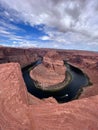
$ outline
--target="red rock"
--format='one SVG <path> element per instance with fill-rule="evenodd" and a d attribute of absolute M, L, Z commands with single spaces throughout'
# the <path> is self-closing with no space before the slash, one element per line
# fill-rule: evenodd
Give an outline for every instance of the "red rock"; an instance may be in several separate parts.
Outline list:
<path fill-rule="evenodd" d="M 29 104 L 29 97 L 22 77 L 21 70 L 19 64 L 15 63 L 10 63 L 8 64 L 1 64 L 0 67 L 0 130 L 61 130 L 97 130 L 98 128 L 98 95 L 87 98 L 85 98 L 67 103 L 63 104 L 58 104 L 53 101 L 52 98 L 42 103 L 41 102 L 33 104 L 33 100 L 37 102 L 39 100 L 32 98 L 32 105 Z"/>
<path fill-rule="evenodd" d="M 0 51 L 0 59 L 3 59 L 4 58 L 4 54 L 3 51 Z"/>
<path fill-rule="evenodd" d="M 29 93 L 28 94 L 28 103 L 31 105 L 38 105 L 44 103 L 44 101 L 39 99 L 38 98 L 34 96 Z"/>
<path fill-rule="evenodd" d="M 21 67 L 25 67 L 27 65 L 32 63 L 33 62 L 34 62 L 39 59 L 38 54 L 37 56 L 36 51 L 30 51 L 27 49 L 28 50 L 24 49 L 16 48 L 0 47 L 0 63 L 14 62 L 18 62 L 21 66 Z"/>
<path fill-rule="evenodd" d="M 48 104 L 46 105 L 42 104 L 38 106 L 31 106 L 31 107 L 33 110 L 32 117 L 33 115 L 35 120 L 36 125 L 36 129 L 45 130 L 43 129 L 50 130 L 97 130 L 98 128 L 98 95 L 93 97 L 92 97 L 88 99 L 86 98 L 85 98 L 81 100 L 77 100 L 67 103 L 61 105 L 57 104 Z M 36 112 L 37 110 L 37 114 Z"/>
<path fill-rule="evenodd" d="M 48 106 L 50 104 L 54 105 L 52 104 L 58 104 L 55 98 L 51 97 L 43 99 L 44 102 L 44 106 L 47 102 Z"/>
<path fill-rule="evenodd" d="M 59 54 L 55 51 L 48 51 L 44 57 L 43 58 L 43 62 L 44 66 L 51 70 L 53 70 L 57 73 L 63 75 L 65 75 L 66 67 L 65 68 L 64 63 Z"/>
<path fill-rule="evenodd" d="M 62 60 L 66 60 L 73 65 L 77 66 L 78 67 L 84 71 L 90 78 L 90 79 L 93 84 L 91 87 L 87 87 L 83 92 L 83 96 L 82 96 L 83 98 L 86 97 L 97 95 L 98 95 L 98 86 L 97 88 L 98 80 L 98 52 L 85 51 L 75 50 L 63 50 L 57 49 L 59 50 L 53 49 L 45 49 L 47 48 L 43 49 L 33 48 L 26 49 L 14 48 L 4 47 L 0 47 L 1 58 L 0 59 L 0 63 L 10 62 L 14 61 L 12 62 L 18 62 L 21 66 L 22 67 L 26 66 L 26 65 L 30 64 L 35 61 L 41 57 L 45 56 L 46 52 L 51 50 L 56 51 L 58 52 Z M 93 74 L 94 72 L 94 76 Z"/>
<path fill-rule="evenodd" d="M 30 75 L 33 80 L 37 81 L 39 85 L 40 85 L 42 89 L 50 88 L 50 86 L 56 85 L 60 83 L 64 82 L 64 81 L 66 77 L 66 68 L 63 61 L 60 57 L 58 53 L 54 51 L 49 51 L 43 58 L 43 60 L 41 64 L 40 64 L 30 71 Z"/>
<path fill-rule="evenodd" d="M 28 106 L 27 94 L 25 85 L 22 78 L 22 74 L 21 73 L 19 64 L 9 63 L 11 64 L 1 64 L 0 67 L 0 130 L 32 130 L 33 128 L 33 119 L 30 118 L 30 116 Z"/>

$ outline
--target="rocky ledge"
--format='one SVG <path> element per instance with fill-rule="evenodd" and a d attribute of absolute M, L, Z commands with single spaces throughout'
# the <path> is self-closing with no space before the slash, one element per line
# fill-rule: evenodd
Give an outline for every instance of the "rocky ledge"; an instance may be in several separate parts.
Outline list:
<path fill-rule="evenodd" d="M 53 98 L 49 99 L 47 100 L 49 101 L 45 101 L 35 98 L 31 95 L 30 97 L 26 89 L 26 87 L 23 80 L 20 65 L 17 63 L 10 63 L 8 64 L 0 64 L 0 130 L 98 130 L 98 95 L 87 98 L 81 99 L 82 100 L 77 100 L 67 103 L 61 105 L 56 103 Z"/>
<path fill-rule="evenodd" d="M 37 87 L 43 90 L 50 90 L 57 89 L 61 88 L 60 89 L 65 86 L 66 82 L 67 84 L 70 79 L 71 78 L 68 78 L 67 70 L 66 66 L 65 66 L 63 61 L 59 55 L 56 51 L 48 51 L 44 57 L 43 56 L 43 60 L 42 63 L 38 65 L 30 71 L 30 76 L 35 82 L 36 87 Z"/>

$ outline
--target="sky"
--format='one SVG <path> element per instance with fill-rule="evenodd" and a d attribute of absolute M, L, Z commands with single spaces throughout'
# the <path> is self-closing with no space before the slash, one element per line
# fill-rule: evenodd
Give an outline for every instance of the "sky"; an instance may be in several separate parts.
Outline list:
<path fill-rule="evenodd" d="M 30 47 L 47 48 L 68 49 L 82 50 L 97 51 L 98 51 L 98 0 L 0 0 L 0 45 L 6 46 L 17 47 L 27 47 L 32 48 Z"/>

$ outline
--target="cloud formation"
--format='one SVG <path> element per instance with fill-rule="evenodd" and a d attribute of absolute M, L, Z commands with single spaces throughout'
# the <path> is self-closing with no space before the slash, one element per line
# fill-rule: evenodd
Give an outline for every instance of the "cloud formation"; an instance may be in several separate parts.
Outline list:
<path fill-rule="evenodd" d="M 9 18 L 10 21 L 17 21 L 17 22 L 21 21 L 25 23 L 26 24 L 28 24 L 33 27 L 34 25 L 38 25 L 42 24 L 45 25 L 44 30 L 47 35 L 40 38 L 40 39 L 45 41 L 46 40 L 54 41 L 55 42 L 65 44 L 72 44 L 78 43 L 76 44 L 84 43 L 88 45 L 92 45 L 96 43 L 96 46 L 98 46 L 98 0 L 15 0 L 17 1 L 11 0 L 0 0 L 0 2 L 1 6 L 5 8 L 6 10 L 3 16 Z M 2 33 L 8 33 L 3 31 Z"/>

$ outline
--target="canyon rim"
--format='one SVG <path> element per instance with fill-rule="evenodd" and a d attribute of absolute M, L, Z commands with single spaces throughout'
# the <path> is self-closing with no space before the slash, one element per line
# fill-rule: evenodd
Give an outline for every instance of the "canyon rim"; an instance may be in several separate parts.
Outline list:
<path fill-rule="evenodd" d="M 75 66 L 80 68 L 89 76 L 90 80 L 93 84 L 88 87 L 84 87 L 82 94 L 81 94 L 77 100 L 74 100 L 67 103 L 61 104 L 57 103 L 57 101 L 53 98 L 52 97 L 44 99 L 41 100 L 34 96 L 30 94 L 27 90 L 26 85 L 23 79 L 21 69 L 26 66 L 36 61 L 45 55 L 51 49 L 24 49 L 14 48 L 0 47 L 0 129 L 3 130 L 45 130 L 70 130 L 97 130 L 98 128 L 98 94 L 98 79 L 97 81 L 98 75 L 98 53 L 96 52 L 82 51 L 60 50 L 56 50 L 59 54 L 61 59 L 64 60 L 66 59 L 69 63 Z"/>

